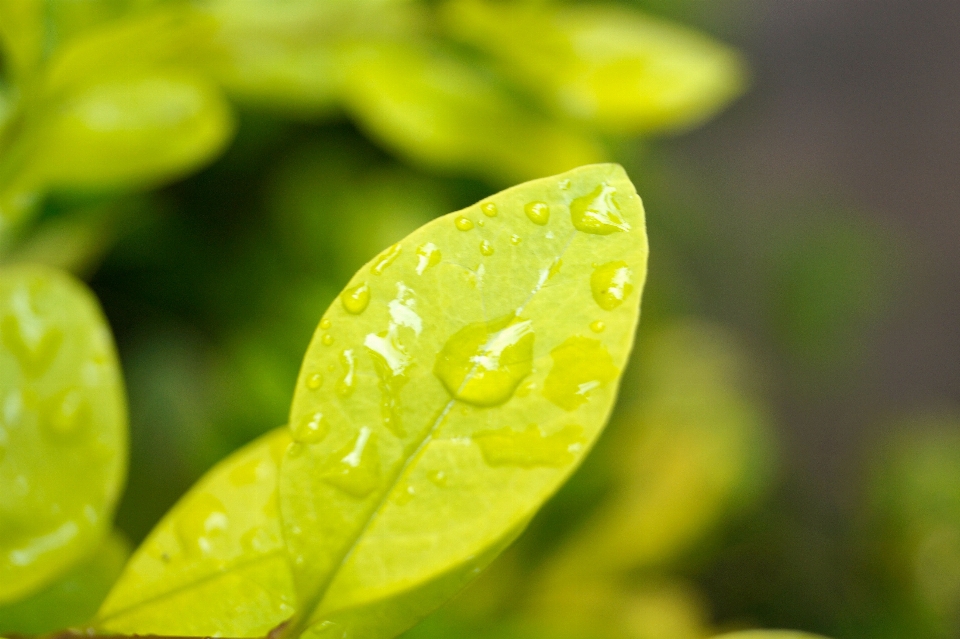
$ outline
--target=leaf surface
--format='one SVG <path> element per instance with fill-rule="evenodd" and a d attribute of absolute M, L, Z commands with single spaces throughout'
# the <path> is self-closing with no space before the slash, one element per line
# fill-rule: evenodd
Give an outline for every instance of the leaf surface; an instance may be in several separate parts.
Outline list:
<path fill-rule="evenodd" d="M 290 416 L 295 443 L 287 452 L 280 471 L 281 512 L 301 609 L 291 631 L 308 626 L 310 635 L 384 637 L 402 632 L 471 578 L 511 540 L 582 459 L 604 425 L 615 399 L 619 376 L 632 345 L 646 269 L 647 248 L 642 204 L 622 169 L 615 165 L 595 165 L 517 186 L 422 227 L 363 267 L 323 318 L 304 359 Z"/>
<path fill-rule="evenodd" d="M 293 614 L 295 600 L 280 527 L 276 492 L 278 463 L 290 440 L 287 429 L 275 429 L 216 465 L 170 511 L 137 550 L 98 613 L 95 626 L 102 632 L 193 636 L 262 637 Z"/>
<path fill-rule="evenodd" d="M 94 297 L 81 283 L 55 270 L 36 266 L 12 266 L 0 270 L 0 484 L 0 602 L 7 602 L 34 592 L 93 549 L 106 533 L 125 474 L 127 438 L 126 408 L 121 376 L 109 330 Z"/>

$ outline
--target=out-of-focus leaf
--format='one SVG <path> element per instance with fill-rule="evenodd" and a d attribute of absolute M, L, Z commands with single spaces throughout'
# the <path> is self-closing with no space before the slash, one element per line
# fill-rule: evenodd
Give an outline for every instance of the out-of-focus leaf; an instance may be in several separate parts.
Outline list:
<path fill-rule="evenodd" d="M 44 0 L 0 0 L 0 43 L 4 60 L 9 73 L 15 78 L 24 78 L 38 65 L 43 53 L 45 32 L 43 18 Z"/>
<path fill-rule="evenodd" d="M 544 590 L 549 590 L 551 582 L 575 581 L 581 574 L 617 572 L 633 568 L 662 566 L 686 551 L 722 520 L 757 497 L 769 477 L 770 443 L 763 409 L 750 387 L 752 370 L 740 346 L 719 328 L 693 322 L 672 325 L 645 338 L 638 405 L 619 418 L 636 434 L 619 444 L 621 477 L 615 493 L 566 545 L 548 569 Z"/>
<path fill-rule="evenodd" d="M 723 634 L 714 637 L 711 639 L 826 639 L 825 637 L 796 631 L 784 630 L 750 630 Z"/>
<path fill-rule="evenodd" d="M 372 136 L 402 156 L 429 167 L 444 171 L 459 171 L 504 183 L 544 176 L 605 159 L 606 152 L 593 137 L 583 131 L 548 119 L 521 105 L 490 78 L 446 51 L 411 43 L 383 42 L 344 47 L 343 55 L 345 70 L 343 93 L 345 107 Z"/>
<path fill-rule="evenodd" d="M 262 637 L 292 614 L 296 603 L 277 510 L 277 467 L 291 440 L 287 429 L 276 429 L 219 463 L 166 515 L 133 556 L 98 613 L 94 625 L 103 632 L 132 633 L 154 632 L 169 635 L 205 636 L 214 632 L 233 637 Z"/>
<path fill-rule="evenodd" d="M 297 442 L 284 459 L 280 479 L 281 513 L 302 606 L 292 630 L 306 624 L 310 636 L 393 637 L 444 601 L 500 552 L 579 462 L 606 421 L 633 338 L 645 270 L 647 249 L 642 204 L 622 169 L 615 165 L 595 165 L 524 184 L 426 225 L 364 266 L 324 317 L 307 352 L 295 393 L 290 422 Z M 620 264 L 621 297 L 616 305 L 595 303 L 596 262 Z"/>
<path fill-rule="evenodd" d="M 690 30 L 617 5 L 559 5 L 540 3 L 507 3 L 484 0 L 455 0 L 445 5 L 441 16 L 447 28 L 458 38 L 484 50 L 500 62 L 503 69 L 558 112 L 592 123 L 611 133 L 629 134 L 686 128 L 705 121 L 742 92 L 745 85 L 744 63 L 732 49 Z"/>
<path fill-rule="evenodd" d="M 24 600 L 0 608 L 0 631 L 19 634 L 39 635 L 67 628 L 77 628 L 92 618 L 114 582 L 120 574 L 130 552 L 128 541 L 115 533 L 106 538 L 94 554 L 73 567 L 60 579 L 36 594 Z"/>
<path fill-rule="evenodd" d="M 44 267 L 24 265 L 0 268 L 0 399 L 3 411 L 0 420 L 0 516 L 0 601 L 8 602 L 37 591 L 94 548 L 107 531 L 126 470 L 126 411 L 122 382 L 109 330 L 95 299 L 82 284 L 61 273 Z"/>

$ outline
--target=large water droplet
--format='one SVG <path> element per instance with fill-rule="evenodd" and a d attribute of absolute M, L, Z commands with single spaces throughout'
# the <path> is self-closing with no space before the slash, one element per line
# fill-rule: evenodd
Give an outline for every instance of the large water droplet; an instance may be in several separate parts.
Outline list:
<path fill-rule="evenodd" d="M 577 454 L 582 451 L 585 443 L 582 426 L 568 425 L 560 431 L 546 437 L 537 425 L 531 424 L 523 431 L 518 432 L 509 427 L 478 433 L 472 437 L 478 445 L 485 460 L 490 466 L 516 466 L 526 468 L 543 467 L 562 467 L 575 461 Z"/>
<path fill-rule="evenodd" d="M 348 312 L 356 315 L 362 313 L 368 306 L 370 299 L 370 291 L 366 284 L 361 282 L 360 284 L 345 290 L 341 293 L 340 298 L 344 309 Z"/>
<path fill-rule="evenodd" d="M 436 266 L 441 261 L 441 253 L 434 243 L 427 243 L 417 248 L 418 264 L 416 268 L 417 275 L 422 275 L 425 270 L 429 267 Z"/>
<path fill-rule="evenodd" d="M 362 498 L 370 494 L 379 484 L 380 462 L 376 444 L 376 435 L 367 427 L 362 427 L 354 441 L 335 453 L 322 470 L 323 480 L 353 497 Z"/>
<path fill-rule="evenodd" d="M 344 369 L 344 375 L 338 383 L 336 390 L 338 395 L 345 398 L 353 392 L 356 381 L 356 361 L 352 349 L 347 349 L 342 352 L 340 356 L 340 362 Z"/>
<path fill-rule="evenodd" d="M 212 551 L 214 540 L 227 529 L 229 524 L 226 509 L 221 501 L 214 495 L 207 493 L 201 493 L 192 497 L 178 517 L 175 524 L 176 533 L 185 551 L 190 554 L 208 554 Z"/>
<path fill-rule="evenodd" d="M 550 215 L 550 210 L 548 205 L 543 202 L 530 202 L 525 205 L 524 210 L 528 218 L 534 223 L 542 226 L 548 223 Z"/>
<path fill-rule="evenodd" d="M 463 231 L 467 231 L 471 230 L 474 226 L 473 222 L 468 218 L 464 216 L 460 215 L 455 220 L 455 225 L 458 230 Z"/>
<path fill-rule="evenodd" d="M 496 204 L 492 202 L 484 202 L 480 207 L 483 214 L 489 217 L 497 217 L 498 211 Z"/>
<path fill-rule="evenodd" d="M 596 267 L 590 278 L 592 294 L 595 301 L 604 310 L 612 310 L 620 305 L 633 290 L 631 271 L 625 261 L 614 261 Z"/>
<path fill-rule="evenodd" d="M 587 401 L 591 391 L 615 379 L 619 372 L 610 355 L 600 341 L 580 336 L 572 336 L 551 351 L 554 363 L 543 385 L 543 395 L 553 403 L 568 411 L 574 410 Z"/>
<path fill-rule="evenodd" d="M 375 275 L 381 275 L 388 266 L 398 257 L 403 247 L 398 243 L 393 245 L 385 250 L 375 259 L 371 268 L 371 272 Z"/>
<path fill-rule="evenodd" d="M 434 372 L 452 396 L 459 400 L 479 406 L 495 406 L 507 401 L 513 394 L 518 384 L 531 372 L 534 337 L 531 321 L 509 315 L 497 320 L 469 324 L 450 337 L 437 357 Z"/>
<path fill-rule="evenodd" d="M 301 419 L 292 430 L 292 437 L 297 442 L 305 444 L 313 444 L 321 442 L 328 434 L 330 429 L 329 424 L 320 411 L 314 413 L 303 417 Z"/>
<path fill-rule="evenodd" d="M 0 337 L 4 346 L 16 357 L 25 376 L 33 378 L 39 377 L 49 368 L 60 349 L 63 339 L 63 334 L 57 327 L 43 326 L 38 319 L 35 323 L 37 327 L 33 336 L 23 334 L 31 332 L 22 330 L 21 321 L 13 315 L 6 315 L 0 322 Z"/>
<path fill-rule="evenodd" d="M 482 255 L 487 256 L 492 256 L 494 253 L 494 249 L 491 243 L 487 240 L 483 240 L 480 244 L 480 251 Z"/>
<path fill-rule="evenodd" d="M 405 371 L 410 362 L 409 357 L 394 342 L 394 337 L 387 333 L 376 335 L 370 334 L 365 341 L 365 345 L 373 362 L 378 378 L 378 385 L 381 395 L 381 416 L 383 424 L 397 437 L 401 437 L 405 434 L 402 417 L 402 407 L 400 399 L 401 390 L 408 380 Z"/>
<path fill-rule="evenodd" d="M 571 217 L 574 227 L 583 232 L 594 234 L 605 235 L 620 231 L 629 231 L 631 227 L 623 218 L 615 198 L 616 189 L 606 184 L 602 184 L 589 194 L 576 199 L 570 205 Z"/>

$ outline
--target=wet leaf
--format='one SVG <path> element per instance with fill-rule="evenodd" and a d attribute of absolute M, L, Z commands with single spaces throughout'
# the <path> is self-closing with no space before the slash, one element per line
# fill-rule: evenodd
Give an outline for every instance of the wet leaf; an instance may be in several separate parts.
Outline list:
<path fill-rule="evenodd" d="M 515 78 L 557 112 L 593 123 L 610 132 L 627 134 L 683 128 L 703 122 L 743 91 L 745 83 L 744 64 L 734 51 L 698 33 L 627 8 L 611 5 L 555 5 L 539 3 L 501 3 L 484 0 L 457 0 L 448 4 L 442 14 L 445 25 L 456 37 L 479 48 L 499 61 L 504 72 Z"/>
<path fill-rule="evenodd" d="M 105 632 L 198 636 L 217 634 L 234 637 L 261 637 L 293 614 L 295 599 L 281 532 L 276 495 L 277 465 L 290 441 L 287 429 L 276 429 L 219 463 L 169 512 L 137 550 L 97 615 L 95 626 Z"/>
<path fill-rule="evenodd" d="M 34 593 L 92 550 L 107 531 L 124 476 L 126 461 L 126 410 L 122 382 L 111 336 L 95 299 L 83 285 L 64 274 L 40 266 L 16 266 L 0 269 L 0 486 L 5 487 L 0 493 L 0 601 L 7 602 Z"/>
<path fill-rule="evenodd" d="M 524 184 L 427 224 L 362 267 L 323 318 L 303 362 L 291 412 L 294 443 L 284 458 L 280 478 L 281 511 L 301 607 L 292 630 L 307 627 L 309 636 L 393 637 L 450 596 L 506 546 L 580 461 L 604 425 L 615 399 L 619 376 L 631 348 L 645 274 L 647 250 L 642 205 L 621 167 L 596 165 Z M 604 309 L 591 296 L 591 276 L 596 265 L 620 260 L 629 268 L 633 289 L 616 308 Z M 550 209 L 546 225 L 531 221 L 524 210 L 533 202 Z M 368 302 L 361 306 L 352 303 L 359 286 L 367 290 Z M 589 327 L 601 317 L 605 328 L 598 334 Z"/>

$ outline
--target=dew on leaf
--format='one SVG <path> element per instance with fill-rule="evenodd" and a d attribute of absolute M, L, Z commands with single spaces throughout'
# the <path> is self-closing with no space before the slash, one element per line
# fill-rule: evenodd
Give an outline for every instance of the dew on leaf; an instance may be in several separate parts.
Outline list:
<path fill-rule="evenodd" d="M 548 223 L 550 215 L 550 210 L 548 205 L 543 202 L 530 202 L 525 205 L 524 210 L 529 219 L 536 224 L 542 226 Z"/>
<path fill-rule="evenodd" d="M 434 372 L 451 395 L 456 399 L 479 406 L 494 406 L 506 402 L 513 394 L 518 384 L 531 372 L 534 338 L 531 320 L 523 320 L 511 314 L 497 320 L 469 324 L 450 337 L 437 357 Z"/>
<path fill-rule="evenodd" d="M 518 235 L 515 234 L 511 235 L 510 240 L 511 244 L 515 246 L 519 245 L 522 241 L 522 238 Z"/>
<path fill-rule="evenodd" d="M 305 383 L 308 389 L 313 390 L 317 390 L 321 388 L 323 384 L 324 379 L 322 373 L 317 372 L 308 376 Z"/>
<path fill-rule="evenodd" d="M 343 308 L 349 313 L 357 315 L 363 312 L 368 306 L 370 299 L 370 293 L 369 289 L 365 283 L 361 283 L 345 290 L 341 293 L 340 297 Z"/>
<path fill-rule="evenodd" d="M 620 231 L 628 231 L 632 228 L 623 218 L 615 198 L 616 189 L 606 184 L 601 184 L 592 192 L 573 201 L 570 206 L 571 218 L 574 227 L 580 231 L 591 234 L 606 235 Z"/>
<path fill-rule="evenodd" d="M 340 362 L 344 369 L 344 375 L 338 383 L 336 390 L 337 394 L 342 397 L 347 397 L 353 392 L 356 381 L 356 360 L 352 349 L 347 349 L 342 352 L 340 356 Z"/>
<path fill-rule="evenodd" d="M 332 323 L 330 319 L 328 318 L 322 318 L 319 324 L 319 328 L 323 330 L 327 330 L 331 328 L 332 327 Z"/>
<path fill-rule="evenodd" d="M 329 424 L 320 411 L 314 413 L 303 417 L 292 430 L 292 436 L 295 442 L 305 444 L 313 444 L 318 443 L 326 437 L 330 429 Z"/>
<path fill-rule="evenodd" d="M 362 427 L 353 441 L 333 455 L 322 471 L 323 480 L 338 489 L 355 498 L 362 498 L 370 494 L 379 483 L 380 462 L 376 444 L 376 435 L 367 427 Z"/>
<path fill-rule="evenodd" d="M 474 226 L 473 222 L 468 218 L 461 215 L 456 218 L 455 223 L 456 228 L 461 231 L 467 231 L 471 230 Z"/>
<path fill-rule="evenodd" d="M 445 471 L 439 470 L 431 471 L 427 474 L 428 480 L 436 486 L 442 488 L 447 486 L 447 476 Z"/>
<path fill-rule="evenodd" d="M 480 251 L 482 255 L 487 256 L 492 256 L 494 253 L 494 249 L 491 243 L 487 240 L 483 240 L 480 244 Z"/>
<path fill-rule="evenodd" d="M 590 280 L 593 298 L 600 307 L 605 310 L 612 310 L 619 306 L 633 290 L 631 271 L 625 261 L 614 261 L 595 267 Z"/>
<path fill-rule="evenodd" d="M 480 207 L 483 214 L 489 217 L 497 217 L 498 211 L 496 204 L 492 202 L 484 202 Z"/>
<path fill-rule="evenodd" d="M 398 505 L 404 505 L 410 502 L 413 498 L 415 494 L 415 489 L 413 485 L 409 484 L 402 490 L 398 491 L 395 495 L 394 499 Z"/>
<path fill-rule="evenodd" d="M 473 440 L 477 443 L 486 462 L 491 466 L 515 466 L 525 468 L 546 467 L 561 467 L 573 462 L 585 443 L 582 426 L 568 425 L 558 432 L 548 436 L 544 435 L 536 424 L 530 424 L 525 431 L 517 431 L 509 427 L 479 433 L 473 436 Z"/>
<path fill-rule="evenodd" d="M 570 185 L 570 180 L 568 179 L 563 179 L 559 181 L 558 186 L 561 190 L 565 190 L 569 189 Z"/>
<path fill-rule="evenodd" d="M 260 464 L 260 459 L 252 458 L 237 466 L 230 471 L 229 479 L 232 484 L 239 487 L 252 484 L 256 482 L 258 477 L 258 471 Z"/>
<path fill-rule="evenodd" d="M 28 335 L 30 331 L 24 330 L 28 325 L 13 315 L 6 315 L 0 322 L 0 337 L 4 346 L 16 357 L 25 376 L 33 378 L 39 377 L 49 368 L 59 351 L 63 341 L 63 333 L 55 327 L 45 327 L 40 324 L 41 320 L 35 319 L 31 324 L 35 329 L 33 339 Z"/>
<path fill-rule="evenodd" d="M 398 243 L 393 245 L 382 252 L 377 257 L 371 267 L 371 272 L 375 275 L 381 275 L 388 266 L 398 257 L 403 247 Z"/>
<path fill-rule="evenodd" d="M 412 362 L 410 357 L 400 342 L 400 328 L 411 329 L 415 335 L 419 335 L 423 328 L 422 319 L 414 310 L 416 302 L 413 296 L 413 291 L 401 282 L 397 282 L 398 296 L 389 303 L 390 319 L 387 332 L 367 334 L 363 344 L 368 350 L 378 377 L 381 396 L 381 414 L 384 425 L 399 438 L 404 435 L 402 423 L 402 408 L 400 402 L 400 391 L 408 379 L 405 372 Z"/>
<path fill-rule="evenodd" d="M 574 335 L 552 350 L 553 365 L 545 380 L 542 393 L 550 401 L 567 411 L 572 411 L 588 401 L 591 391 L 615 379 L 619 373 L 609 353 L 599 340 Z"/>
<path fill-rule="evenodd" d="M 418 264 L 416 268 L 416 273 L 421 276 L 428 267 L 436 266 L 441 261 L 441 253 L 435 244 L 428 242 L 421 246 L 417 250 Z"/>
<path fill-rule="evenodd" d="M 322 344 L 326 346 L 330 346 L 334 343 L 334 339 L 331 334 L 327 333 L 322 336 L 321 340 Z"/>
<path fill-rule="evenodd" d="M 60 436 L 67 436 L 80 431 L 90 423 L 91 417 L 90 406 L 80 390 L 76 388 L 68 388 L 58 393 L 48 400 L 43 412 L 45 424 L 53 434 Z"/>
<path fill-rule="evenodd" d="M 601 320 L 596 320 L 592 322 L 589 327 L 595 333 L 602 333 L 605 329 L 605 323 Z"/>
<path fill-rule="evenodd" d="M 186 506 L 177 519 L 175 525 L 176 532 L 182 546 L 188 554 L 210 554 L 213 547 L 213 540 L 226 529 L 229 523 L 225 507 L 217 497 L 209 493 L 200 493 L 187 502 Z"/>

